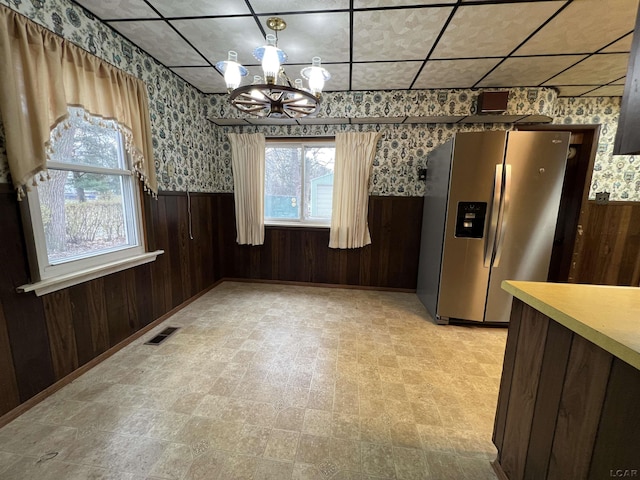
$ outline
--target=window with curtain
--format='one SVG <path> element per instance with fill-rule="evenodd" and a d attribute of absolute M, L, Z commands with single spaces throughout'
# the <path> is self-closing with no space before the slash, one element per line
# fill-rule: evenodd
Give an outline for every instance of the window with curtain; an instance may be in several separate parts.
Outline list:
<path fill-rule="evenodd" d="M 18 288 L 40 295 L 153 260 L 163 251 L 146 252 L 141 217 L 140 189 L 135 179 L 139 179 L 143 190 L 155 195 L 157 188 L 151 143 L 151 133 L 147 93 L 144 83 L 83 50 L 0 4 L 0 69 L 3 73 L 0 85 L 0 108 L 6 135 L 6 147 L 10 173 L 19 200 L 27 199 L 23 217 L 29 253 L 32 283 Z"/>
<path fill-rule="evenodd" d="M 70 108 L 70 117 L 52 131 L 50 143 L 51 152 L 47 164 L 48 180 L 28 192 L 29 220 L 32 226 L 40 279 L 46 279 L 103 263 L 126 258 L 130 255 L 143 253 L 140 196 L 134 179 L 130 156 L 125 149 L 122 135 L 113 121 L 107 121 L 91 115 L 79 108 Z"/>
<path fill-rule="evenodd" d="M 335 152 L 335 143 L 332 139 L 309 142 L 267 141 L 265 152 L 265 196 L 264 207 L 265 223 L 270 224 L 329 225 L 331 221 Z"/>

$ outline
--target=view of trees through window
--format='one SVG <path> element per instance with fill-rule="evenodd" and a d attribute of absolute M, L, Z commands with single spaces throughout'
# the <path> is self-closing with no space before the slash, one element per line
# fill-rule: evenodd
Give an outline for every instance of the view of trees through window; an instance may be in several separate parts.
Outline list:
<path fill-rule="evenodd" d="M 331 214 L 335 149 L 334 144 L 275 144 L 267 146 L 265 154 L 265 218 L 270 219 L 301 221 L 308 220 L 326 222 L 330 220 Z"/>
<path fill-rule="evenodd" d="M 78 257 L 96 254 L 128 245 L 126 194 L 132 179 L 125 165 L 120 134 L 113 126 L 86 121 L 82 116 L 72 115 L 65 127 L 57 129 L 51 140 L 53 153 L 50 160 L 49 179 L 38 186 L 38 194 L 49 263 L 53 264 Z"/>

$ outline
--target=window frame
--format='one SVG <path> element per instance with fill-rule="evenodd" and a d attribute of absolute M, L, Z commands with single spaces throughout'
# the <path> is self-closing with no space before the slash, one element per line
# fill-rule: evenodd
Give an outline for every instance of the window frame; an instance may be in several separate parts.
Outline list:
<path fill-rule="evenodd" d="M 122 200 L 128 237 L 133 237 L 128 244 L 115 247 L 90 255 L 79 255 L 64 261 L 51 263 L 48 254 L 38 188 L 31 188 L 21 203 L 21 211 L 25 233 L 31 278 L 31 283 L 18 287 L 19 292 L 33 291 L 39 296 L 119 271 L 153 261 L 162 251 L 147 252 L 146 235 L 144 220 L 142 187 L 137 180 L 131 156 L 125 149 L 123 133 L 116 129 L 118 139 L 119 168 L 104 167 L 82 163 L 47 161 L 47 169 L 69 172 L 73 171 L 121 176 Z"/>
<path fill-rule="evenodd" d="M 300 164 L 301 174 L 301 204 L 300 208 L 302 213 L 300 219 L 289 219 L 271 218 L 266 216 L 266 212 L 263 212 L 264 226 L 284 227 L 319 228 L 327 229 L 331 226 L 331 218 L 325 220 L 317 217 L 308 219 L 304 219 L 304 210 L 306 206 L 305 173 L 305 163 L 304 149 L 310 147 L 333 147 L 335 153 L 335 136 L 327 137 L 293 138 L 267 138 L 265 142 L 265 155 L 267 148 L 274 148 L 275 146 L 286 147 L 301 147 L 303 151 Z M 265 177 L 264 181 L 266 186 L 266 166 L 265 169 Z M 264 196 L 266 197 L 266 187 Z"/>

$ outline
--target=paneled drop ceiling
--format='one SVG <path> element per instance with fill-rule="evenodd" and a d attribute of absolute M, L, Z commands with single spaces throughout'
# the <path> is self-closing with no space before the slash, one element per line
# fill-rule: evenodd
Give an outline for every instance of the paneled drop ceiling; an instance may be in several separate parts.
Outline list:
<path fill-rule="evenodd" d="M 278 46 L 288 54 L 287 73 L 291 79 L 318 54 L 332 76 L 325 91 L 536 86 L 557 87 L 560 96 L 622 96 L 638 4 L 638 0 L 435 0 L 419 2 L 407 0 L 75 0 L 82 6 L 204 93 L 225 93 L 225 84 L 213 64 L 226 58 L 228 49 L 237 51 L 239 60 L 251 71 L 246 83 L 262 71 L 252 55 L 254 47 L 264 44 L 267 17 L 283 17 L 289 26 L 279 34 Z"/>

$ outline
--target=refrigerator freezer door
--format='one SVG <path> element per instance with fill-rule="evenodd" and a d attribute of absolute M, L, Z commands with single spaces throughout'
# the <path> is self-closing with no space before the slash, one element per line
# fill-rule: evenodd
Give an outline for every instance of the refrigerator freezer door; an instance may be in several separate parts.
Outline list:
<path fill-rule="evenodd" d="M 441 264 L 447 205 L 453 148 L 453 140 L 450 140 L 429 153 L 428 161 L 425 196 L 424 201 L 419 264 L 416 293 L 434 319 L 437 312 L 437 300 L 440 281 Z"/>
<path fill-rule="evenodd" d="M 511 296 L 500 287 L 503 280 L 547 281 L 547 277 L 563 181 L 570 134 L 566 132 L 530 132 L 519 131 L 508 133 L 505 172 L 511 171 L 504 186 L 503 207 L 504 217 L 499 229 L 496 251 L 496 259 L 491 270 L 485 316 L 486 322 L 509 322 L 511 307 Z M 505 198 L 509 208 L 505 211 Z"/>
<path fill-rule="evenodd" d="M 437 312 L 438 316 L 447 319 L 458 319 L 483 322 L 490 268 L 484 266 L 485 248 L 493 249 L 492 245 L 486 246 L 488 226 L 492 220 L 487 214 L 482 238 L 457 237 L 455 233 L 459 204 L 469 208 L 471 202 L 486 203 L 486 213 L 491 212 L 496 166 L 503 163 L 506 139 L 506 132 L 496 131 L 458 134 L 455 139 L 448 205 Z"/>

